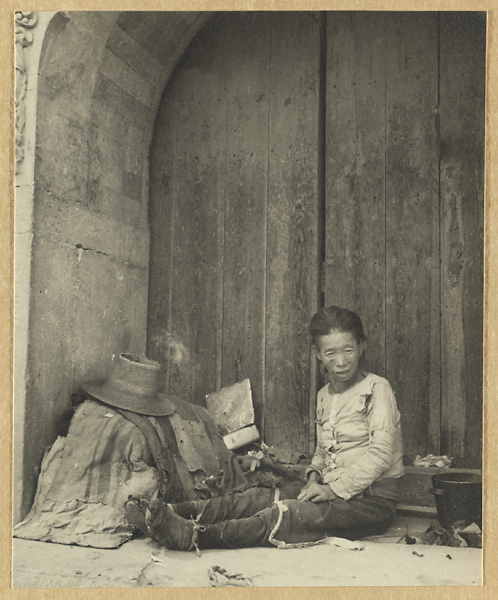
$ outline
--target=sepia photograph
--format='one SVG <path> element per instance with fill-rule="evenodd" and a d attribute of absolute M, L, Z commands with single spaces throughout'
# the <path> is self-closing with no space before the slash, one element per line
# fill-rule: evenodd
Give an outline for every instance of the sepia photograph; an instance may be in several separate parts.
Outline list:
<path fill-rule="evenodd" d="M 14 99 L 15 163 L 13 218 L 14 274 L 12 588 L 289 588 L 483 586 L 483 473 L 486 117 L 489 14 L 484 10 L 179 10 L 149 11 L 12 11 L 15 35 Z"/>

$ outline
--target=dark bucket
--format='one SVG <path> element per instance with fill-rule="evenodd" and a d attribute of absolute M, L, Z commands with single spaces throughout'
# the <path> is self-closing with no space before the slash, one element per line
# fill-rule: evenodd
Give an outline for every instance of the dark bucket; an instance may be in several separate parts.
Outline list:
<path fill-rule="evenodd" d="M 455 473 L 444 473 L 431 476 L 433 488 L 429 491 L 434 494 L 439 523 L 448 530 L 456 521 L 465 521 L 466 525 L 476 522 L 482 530 L 482 476 L 471 473 L 459 472 Z"/>

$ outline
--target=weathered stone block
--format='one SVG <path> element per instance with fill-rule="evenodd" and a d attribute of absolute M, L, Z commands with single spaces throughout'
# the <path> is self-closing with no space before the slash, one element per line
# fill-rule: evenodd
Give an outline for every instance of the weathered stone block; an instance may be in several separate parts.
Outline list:
<path fill-rule="evenodd" d="M 102 208 L 105 207 L 105 196 L 103 193 L 103 188 L 109 188 L 117 192 L 121 191 L 122 172 L 124 159 L 124 147 L 120 137 L 119 132 L 113 129 L 105 129 L 101 127 L 95 127 L 92 132 L 92 145 L 90 155 L 88 191 L 89 196 L 93 197 L 95 205 Z"/>
<path fill-rule="evenodd" d="M 36 225 L 39 235 L 49 237 L 61 244 L 67 245 L 75 248 L 79 246 L 110 256 L 130 265 L 147 267 L 149 255 L 149 232 L 147 228 L 140 228 L 136 226 L 141 222 L 136 220 L 130 225 L 118 221 L 100 212 L 89 211 L 83 207 L 76 205 L 71 206 L 54 196 L 40 190 L 37 195 L 37 220 Z"/>
<path fill-rule="evenodd" d="M 100 72 L 142 104 L 151 109 L 152 104 L 152 100 L 155 90 L 155 83 L 148 80 L 134 70 L 109 50 L 105 49 L 103 60 L 100 66 Z"/>
<path fill-rule="evenodd" d="M 132 199 L 138 202 L 140 202 L 142 198 L 142 178 L 138 176 L 133 173 L 123 170 L 122 173 L 121 190 L 123 194 Z"/>
<path fill-rule="evenodd" d="M 120 13 L 116 11 L 72 11 L 68 13 L 72 27 L 79 32 L 88 38 L 92 38 L 95 44 L 99 44 L 99 49 L 108 37 L 109 31 L 114 25 L 118 19 Z"/>
<path fill-rule="evenodd" d="M 107 188 L 103 188 L 100 193 L 105 197 L 105 206 L 102 210 L 105 216 L 121 223 L 128 227 L 141 230 L 145 232 L 148 225 L 147 212 L 140 203 L 140 199 L 132 199 L 121 193 Z"/>
<path fill-rule="evenodd" d="M 118 114 L 128 120 L 132 120 L 140 126 L 145 126 L 151 117 L 149 108 L 140 102 L 108 78 L 103 73 L 99 72 L 94 90 L 93 97 L 97 100 L 107 105 L 111 108 Z"/>
<path fill-rule="evenodd" d="M 37 146 L 37 169 L 35 175 L 35 182 L 39 188 L 55 195 L 67 202 L 87 204 L 90 199 L 86 195 L 87 179 L 89 171 L 90 149 L 90 126 L 87 121 L 69 118 L 50 112 L 40 124 L 40 133 L 43 137 L 44 143 Z"/>
<path fill-rule="evenodd" d="M 24 492 L 24 497 L 31 500 L 36 484 L 36 476 L 45 447 L 55 440 L 61 415 L 69 405 L 69 397 L 72 385 L 73 348 L 72 343 L 75 333 L 72 326 L 74 283 L 74 272 L 77 257 L 57 241 L 37 234 L 34 241 L 34 257 L 32 271 L 30 334 L 28 353 L 28 379 L 26 383 L 23 469 L 26 488 Z"/>
<path fill-rule="evenodd" d="M 115 26 L 112 30 L 107 43 L 107 48 L 138 73 L 143 73 L 151 81 L 157 82 L 160 78 L 164 66 L 148 53 L 137 41 L 132 38 L 120 26 Z"/>
<path fill-rule="evenodd" d="M 112 257 L 90 250 L 81 249 L 76 249 L 78 266 L 75 276 L 75 296 L 74 329 L 77 334 L 74 340 L 74 353 L 78 360 L 74 367 L 73 375 L 76 386 L 86 380 L 106 377 L 113 355 L 123 352 L 141 353 L 145 352 L 148 279 L 148 270 L 144 267 L 139 268 L 121 263 Z"/>

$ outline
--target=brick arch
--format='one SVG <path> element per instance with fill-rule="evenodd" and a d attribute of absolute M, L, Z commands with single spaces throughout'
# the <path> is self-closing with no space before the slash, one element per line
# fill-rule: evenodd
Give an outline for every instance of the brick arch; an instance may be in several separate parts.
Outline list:
<path fill-rule="evenodd" d="M 183 12 L 169 13 L 145 12 L 122 12 L 110 29 L 96 77 L 91 100 L 92 118 L 94 122 L 104 121 L 108 127 L 106 132 L 112 139 L 112 146 L 124 144 L 132 156 L 126 157 L 122 177 L 123 193 L 146 201 L 148 196 L 148 155 L 157 109 L 164 89 L 179 59 L 194 37 L 211 16 L 211 13 Z M 126 132 L 126 140 L 121 139 L 124 129 Z M 98 182 L 93 181 L 94 185 L 98 186 Z"/>

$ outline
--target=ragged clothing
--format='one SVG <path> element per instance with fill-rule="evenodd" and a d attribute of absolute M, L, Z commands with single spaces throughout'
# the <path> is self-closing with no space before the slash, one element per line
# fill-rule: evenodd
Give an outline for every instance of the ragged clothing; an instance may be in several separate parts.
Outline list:
<path fill-rule="evenodd" d="M 275 545 L 280 548 L 317 542 L 330 535 L 352 539 L 385 532 L 392 522 L 399 494 L 398 487 L 403 471 L 400 417 L 392 390 L 386 379 L 368 373 L 363 379 L 341 394 L 333 394 L 327 385 L 319 391 L 317 406 L 317 446 L 312 462 L 306 473 L 316 471 L 336 495 L 333 499 L 319 502 L 297 500 L 304 482 L 298 482 L 279 490 L 280 499 L 273 498 L 273 490 L 251 490 L 209 500 L 174 504 L 175 521 L 170 510 L 158 502 L 149 508 L 151 517 L 148 532 L 156 540 L 167 547 L 179 549 L 190 549 L 184 543 L 192 526 L 186 519 L 194 519 L 195 527 L 191 532 L 197 548 L 235 548 L 268 545 Z M 178 540 L 172 540 L 168 528 L 171 524 L 179 531 Z"/>
<path fill-rule="evenodd" d="M 135 529 L 124 518 L 124 505 L 129 496 L 149 498 L 158 496 L 167 502 L 198 499 L 224 493 L 245 484 L 246 480 L 234 456 L 224 445 L 205 409 L 174 399 L 174 414 L 163 417 L 148 417 L 113 408 L 102 403 L 88 399 L 77 408 L 66 437 L 59 437 L 43 460 L 35 499 L 29 515 L 14 528 L 14 535 L 21 538 L 103 548 L 117 547 L 130 538 Z"/>
<path fill-rule="evenodd" d="M 317 446 L 311 465 L 306 472 L 316 471 L 320 474 L 324 483 L 328 484 L 336 495 L 345 500 L 361 494 L 366 490 L 372 495 L 394 500 L 399 500 L 399 478 L 403 475 L 402 450 L 402 440 L 399 413 L 393 391 L 387 380 L 369 372 L 361 381 L 339 395 L 332 393 L 329 385 L 324 386 L 319 392 L 317 398 Z"/>
<path fill-rule="evenodd" d="M 182 550 L 209 548 L 237 548 L 272 545 L 282 548 L 300 546 L 318 542 L 328 536 L 354 539 L 385 532 L 392 522 L 396 507 L 399 479 L 403 473 L 400 417 L 392 389 L 386 380 L 369 373 L 359 382 L 340 394 L 332 394 L 327 385 L 319 392 L 317 410 L 318 443 L 312 463 L 307 472 L 316 471 L 336 494 L 332 499 L 318 502 L 298 500 L 305 481 L 298 481 L 278 490 L 279 499 L 271 489 L 250 489 L 243 492 L 205 500 L 167 505 L 156 500 L 147 507 L 144 523 L 145 531 L 158 542 L 168 548 Z"/>
<path fill-rule="evenodd" d="M 296 499 L 304 482 L 295 482 L 279 490 L 253 488 L 242 492 L 201 501 L 185 502 L 172 505 L 174 512 L 184 522 L 180 527 L 189 528 L 192 518 L 197 525 L 196 543 L 200 549 L 215 548 L 240 548 L 260 546 L 273 546 L 283 548 L 307 545 L 324 540 L 328 535 L 353 540 L 369 535 L 378 535 L 384 533 L 392 522 L 396 506 L 394 501 L 364 493 L 362 497 L 355 497 L 348 501 L 338 498 L 331 501 L 319 502 L 301 501 Z M 170 513 L 164 503 L 159 502 L 149 507 L 148 534 L 161 544 L 170 548 L 184 550 L 189 548 L 176 546 L 174 539 L 172 545 L 171 532 L 179 527 L 178 521 L 172 525 Z M 179 542 L 185 541 L 184 535 L 189 536 L 188 531 L 178 537 Z"/>

